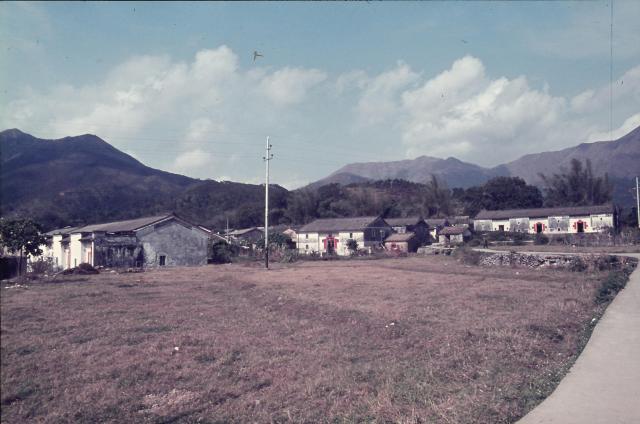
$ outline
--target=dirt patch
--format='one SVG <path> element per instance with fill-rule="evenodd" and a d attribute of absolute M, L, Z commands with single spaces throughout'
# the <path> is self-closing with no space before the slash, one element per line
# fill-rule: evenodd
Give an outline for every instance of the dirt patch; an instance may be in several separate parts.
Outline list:
<path fill-rule="evenodd" d="M 210 422 L 212 416 L 222 422 L 513 422 L 538 403 L 552 390 L 580 350 L 583 335 L 607 304 L 595 302 L 607 272 L 569 272 L 555 269 L 487 268 L 462 264 L 451 257 L 432 256 L 365 261 L 306 262 L 274 265 L 271 270 L 234 264 L 193 268 L 177 268 L 146 272 L 141 285 L 140 275 L 105 273 L 82 277 L 89 280 L 30 285 L 29 289 L 1 291 L 2 422 L 51 421 L 115 422 Z"/>

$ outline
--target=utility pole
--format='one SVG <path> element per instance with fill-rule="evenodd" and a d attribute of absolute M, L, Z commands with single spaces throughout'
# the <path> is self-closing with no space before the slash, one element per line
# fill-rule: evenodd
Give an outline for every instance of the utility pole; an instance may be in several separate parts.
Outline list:
<path fill-rule="evenodd" d="M 639 179 L 637 175 L 636 178 L 636 194 L 637 208 L 637 212 L 638 226 L 640 229 L 640 192 Z"/>
<path fill-rule="evenodd" d="M 226 238 L 225 236 L 228 245 L 229 243 L 229 221 L 227 216 L 226 221 L 226 234 L 225 232 Z"/>
<path fill-rule="evenodd" d="M 269 141 L 269 137 L 267 135 L 266 144 L 266 150 L 264 159 L 266 166 L 266 172 L 265 195 L 265 220 L 264 229 L 265 251 L 265 266 L 268 270 L 269 264 L 269 252 L 268 233 L 269 229 L 268 220 L 269 209 L 268 205 L 269 197 L 269 168 L 270 160 L 274 157 L 270 152 L 272 146 Z"/>

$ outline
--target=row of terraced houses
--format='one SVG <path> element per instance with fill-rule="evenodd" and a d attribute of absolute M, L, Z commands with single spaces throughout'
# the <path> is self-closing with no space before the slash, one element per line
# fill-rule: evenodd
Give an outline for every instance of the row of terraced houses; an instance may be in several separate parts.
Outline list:
<path fill-rule="evenodd" d="M 470 236 L 471 228 L 476 232 L 502 231 L 535 234 L 571 234 L 603 232 L 615 227 L 615 211 L 612 205 L 576 207 L 525 209 L 494 211 L 483 210 L 472 220 L 467 217 L 424 219 L 420 217 L 384 218 L 377 216 L 346 218 L 318 219 L 297 229 L 287 228 L 283 233 L 291 238 L 300 254 L 324 254 L 350 255 L 355 247 L 362 252 L 380 249 L 405 252 L 415 251 L 419 246 L 435 243 L 460 243 Z M 145 267 L 207 264 L 209 244 L 214 240 L 232 243 L 247 237 L 254 245 L 263 232 L 263 228 L 236 230 L 222 236 L 172 213 L 136 219 L 53 230 L 47 233 L 48 243 L 44 248 L 45 256 L 59 269 L 73 268 L 81 263 L 109 267 Z"/>

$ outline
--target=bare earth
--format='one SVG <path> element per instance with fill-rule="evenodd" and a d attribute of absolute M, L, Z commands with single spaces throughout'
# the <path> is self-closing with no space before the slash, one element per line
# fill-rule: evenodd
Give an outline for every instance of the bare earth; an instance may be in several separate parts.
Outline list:
<path fill-rule="evenodd" d="M 167 269 L 143 273 L 68 277 L 64 280 L 31 282 L 27 288 L 1 288 L 1 355 L 2 421 L 7 423 L 42 422 L 392 422 L 495 423 L 516 421 L 548 395 L 577 355 L 591 319 L 603 311 L 592 300 L 603 275 L 560 271 L 466 267 L 447 257 L 296 263 L 265 271 L 256 264 Z"/>

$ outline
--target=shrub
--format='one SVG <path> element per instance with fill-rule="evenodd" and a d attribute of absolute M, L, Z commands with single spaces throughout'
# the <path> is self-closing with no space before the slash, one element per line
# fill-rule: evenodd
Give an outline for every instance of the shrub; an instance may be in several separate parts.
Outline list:
<path fill-rule="evenodd" d="M 473 247 L 477 247 L 483 245 L 483 241 L 481 239 L 475 238 L 468 242 L 468 246 Z"/>
<path fill-rule="evenodd" d="M 210 263 L 220 264 L 225 263 L 230 263 L 233 256 L 236 256 L 238 252 L 236 247 L 224 241 L 220 240 L 215 242 L 211 245 L 210 256 Z"/>
<path fill-rule="evenodd" d="M 605 303 L 613 299 L 617 293 L 625 287 L 627 280 L 627 275 L 623 272 L 618 271 L 614 271 L 609 273 L 606 279 L 602 283 L 599 289 L 595 300 L 597 304 Z"/>
<path fill-rule="evenodd" d="M 38 275 L 42 274 L 51 273 L 53 272 L 53 267 L 52 262 L 41 258 L 30 263 L 31 272 Z"/>
<path fill-rule="evenodd" d="M 528 239 L 527 235 L 524 233 L 518 232 L 515 232 L 511 233 L 511 238 L 513 242 L 513 245 L 520 246 L 524 244 L 524 241 Z"/>
<path fill-rule="evenodd" d="M 544 245 L 549 244 L 549 237 L 543 234 L 536 234 L 534 241 L 534 244 L 537 245 Z"/>
<path fill-rule="evenodd" d="M 577 256 L 570 259 L 568 269 L 572 272 L 583 272 L 587 270 L 588 266 L 586 262 L 580 257 Z"/>
<path fill-rule="evenodd" d="M 353 239 L 349 239 L 347 242 L 347 247 L 351 252 L 353 255 L 358 249 L 358 245 L 357 241 Z"/>
<path fill-rule="evenodd" d="M 292 249 L 289 249 L 285 250 L 280 261 L 280 262 L 285 263 L 291 263 L 295 262 L 299 259 L 299 255 L 297 251 L 297 250 Z"/>
<path fill-rule="evenodd" d="M 474 250 L 467 246 L 462 246 L 457 248 L 456 248 L 453 254 L 456 259 L 461 262 L 468 265 L 478 265 L 482 257 L 482 253 Z"/>

